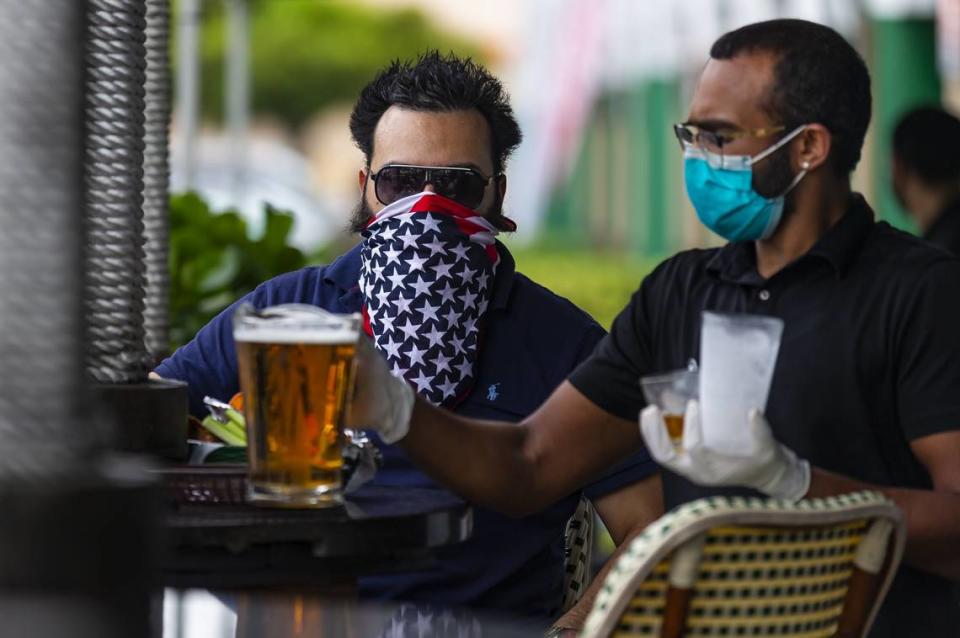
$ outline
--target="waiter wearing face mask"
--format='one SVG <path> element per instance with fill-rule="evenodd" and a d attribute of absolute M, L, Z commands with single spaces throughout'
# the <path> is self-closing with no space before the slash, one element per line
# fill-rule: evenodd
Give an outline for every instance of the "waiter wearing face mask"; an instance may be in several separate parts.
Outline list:
<path fill-rule="evenodd" d="M 850 174 L 859 160 L 871 109 L 870 79 L 861 57 L 839 34 L 824 26 L 797 20 L 775 20 L 746 26 L 722 36 L 713 46 L 692 100 L 687 121 L 675 127 L 682 149 L 687 192 L 703 224 L 730 241 L 720 249 L 685 251 L 659 265 L 642 283 L 595 352 L 532 415 L 518 425 L 464 419 L 416 399 L 404 384 L 390 382 L 382 360 L 367 350 L 362 366 L 359 422 L 376 424 L 390 441 L 398 441 L 426 471 L 476 501 L 518 514 L 534 511 L 644 445 L 661 466 L 662 496 L 667 509 L 707 494 L 760 494 L 795 500 L 875 488 L 894 500 L 906 514 L 908 537 L 904 562 L 871 633 L 872 637 L 955 636 L 960 620 L 955 584 L 960 577 L 960 381 L 960 297 L 955 293 L 960 261 L 878 221 L 863 197 L 850 191 Z M 757 454 L 732 457 L 690 435 L 680 451 L 674 451 L 657 408 L 646 405 L 637 382 L 640 376 L 681 368 L 698 356 L 702 312 L 763 314 L 783 319 L 785 327 L 766 413 L 751 412 L 742 423 Z M 684 435 L 701 429 L 698 404 L 690 402 Z M 485 471 L 498 458 L 498 473 Z"/>

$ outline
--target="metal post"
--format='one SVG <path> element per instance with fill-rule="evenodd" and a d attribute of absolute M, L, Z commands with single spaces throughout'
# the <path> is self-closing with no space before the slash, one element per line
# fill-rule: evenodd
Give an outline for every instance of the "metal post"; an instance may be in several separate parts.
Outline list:
<path fill-rule="evenodd" d="M 187 191 L 195 186 L 196 168 L 196 142 L 198 130 L 198 110 L 200 71 L 199 62 L 199 31 L 200 15 L 199 0 L 180 0 L 177 18 L 178 40 L 177 53 L 178 71 L 176 81 L 176 106 L 177 126 L 183 160 L 184 187 Z"/>
<path fill-rule="evenodd" d="M 227 34 L 225 88 L 226 102 L 225 106 L 230 144 L 231 178 L 231 198 L 234 206 L 240 207 L 243 201 L 246 176 L 247 135 L 249 123 L 249 86 L 248 17 L 249 8 L 247 0 L 227 0 Z"/>
<path fill-rule="evenodd" d="M 87 369 L 92 378 L 104 383 L 132 383 L 146 380 L 150 361 L 144 344 L 143 316 L 145 289 L 142 215 L 143 183 L 145 48 L 145 0 L 88 0 L 86 54 L 86 145 L 85 149 L 87 232 L 85 304 L 89 331 Z"/>
<path fill-rule="evenodd" d="M 168 259 L 169 221 L 169 131 L 171 96 L 169 56 L 170 16 L 170 0 L 146 0 L 146 53 L 144 162 L 143 214 L 146 288 L 145 295 L 144 323 L 146 348 L 154 361 L 166 354 L 169 348 L 169 303 L 170 285 Z"/>
<path fill-rule="evenodd" d="M 186 451 L 185 385 L 172 382 L 149 382 L 146 377 L 152 362 L 145 345 L 144 319 L 146 276 L 143 221 L 146 52 L 146 0 L 88 0 L 85 67 L 86 83 L 86 115 L 85 182 L 87 233 L 85 303 L 87 323 L 87 372 L 99 384 L 97 389 L 106 411 L 118 426 L 114 443 L 121 449 L 145 451 L 181 459 Z M 152 229 L 163 233 L 166 208 L 164 190 L 154 178 L 149 184 L 152 195 L 163 198 L 157 215 L 162 218 Z M 155 271 L 166 271 L 166 246 L 153 244 L 150 262 Z M 165 164 L 166 149 L 158 148 L 150 156 L 154 172 Z M 152 142 L 164 119 L 153 110 Z"/>
<path fill-rule="evenodd" d="M 82 282 L 83 123 L 83 32 L 86 3 L 82 0 L 6 0 L 0 3 L 0 324 L 0 515 L 0 613 L 4 635 L 41 635 L 50 638 L 124 638 L 148 635 L 148 596 L 155 570 L 157 525 L 150 486 L 137 466 L 108 458 L 84 407 Z"/>
<path fill-rule="evenodd" d="M 77 427 L 75 420 L 81 404 L 81 332 L 81 217 L 77 211 L 81 198 L 81 68 L 79 55 L 82 5 L 71 0 L 28 0 L 0 3 L 0 197 L 0 421 L 0 477 L 10 474 L 49 474 L 72 471 L 93 444 L 89 428 Z"/>

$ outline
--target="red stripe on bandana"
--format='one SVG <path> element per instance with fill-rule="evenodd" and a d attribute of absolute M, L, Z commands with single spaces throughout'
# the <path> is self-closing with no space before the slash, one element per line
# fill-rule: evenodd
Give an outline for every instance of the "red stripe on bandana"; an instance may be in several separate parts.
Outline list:
<path fill-rule="evenodd" d="M 477 212 L 441 195 L 429 193 L 425 194 L 412 204 L 409 210 L 409 214 L 418 213 L 427 214 L 431 213 L 444 214 L 452 218 L 459 230 L 469 237 L 478 232 L 490 232 L 487 228 L 474 223 L 471 219 L 480 216 Z M 494 243 L 486 246 L 486 253 L 492 263 L 499 263 L 500 256 Z M 364 227 L 368 228 L 380 220 L 379 216 L 373 216 Z M 516 224 L 511 220 L 506 220 L 511 231 L 516 230 Z"/>
<path fill-rule="evenodd" d="M 362 326 L 363 330 L 367 336 L 372 337 L 374 336 L 370 320 L 365 302 L 361 307 L 362 315 Z"/>

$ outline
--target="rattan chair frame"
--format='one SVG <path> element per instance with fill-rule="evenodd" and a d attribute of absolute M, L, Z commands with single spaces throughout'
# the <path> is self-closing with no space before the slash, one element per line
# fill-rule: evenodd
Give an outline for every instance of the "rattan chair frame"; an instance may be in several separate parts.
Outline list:
<path fill-rule="evenodd" d="M 592 502 L 583 495 L 575 512 L 567 522 L 564 537 L 564 548 L 565 552 L 563 586 L 564 595 L 562 608 L 565 613 L 579 601 L 590 584 L 592 575 L 592 554 L 594 538 L 596 512 Z"/>
<path fill-rule="evenodd" d="M 889 540 L 884 541 L 884 554 L 881 558 L 880 582 L 863 612 L 862 626 L 855 631 L 861 635 L 866 635 L 889 588 L 902 557 L 905 540 L 905 525 L 900 510 L 881 494 L 869 490 L 851 494 L 821 499 L 804 500 L 796 503 L 771 499 L 714 497 L 697 500 L 679 507 L 649 526 L 640 536 L 636 537 L 608 575 L 591 611 L 581 636 L 585 638 L 607 638 L 615 633 L 638 588 L 662 562 L 685 548 L 694 547 L 713 529 L 734 526 L 793 528 L 828 527 L 856 521 L 887 521 L 889 525 Z"/>

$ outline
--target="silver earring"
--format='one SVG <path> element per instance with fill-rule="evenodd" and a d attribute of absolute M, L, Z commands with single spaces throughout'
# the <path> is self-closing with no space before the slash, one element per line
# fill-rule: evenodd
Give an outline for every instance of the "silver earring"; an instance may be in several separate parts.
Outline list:
<path fill-rule="evenodd" d="M 810 165 L 809 161 L 803 161 L 801 165 L 802 169 L 807 170 L 809 169 Z"/>

